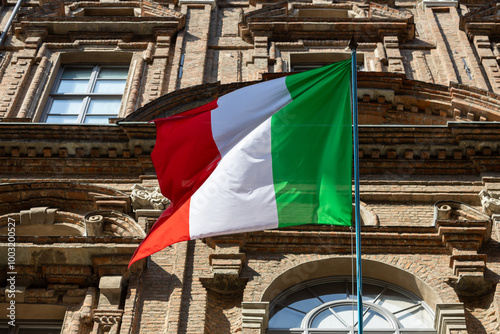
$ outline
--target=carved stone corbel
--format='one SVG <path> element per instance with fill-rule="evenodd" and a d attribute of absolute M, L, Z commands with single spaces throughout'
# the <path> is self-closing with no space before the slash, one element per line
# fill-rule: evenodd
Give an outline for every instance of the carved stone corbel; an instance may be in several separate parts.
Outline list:
<path fill-rule="evenodd" d="M 239 252 L 241 246 L 232 244 L 223 244 L 221 245 L 216 245 L 216 253 L 209 256 L 210 264 L 212 268 L 212 275 L 207 277 L 201 277 L 200 280 L 205 288 L 224 295 L 240 295 L 245 287 L 248 279 L 240 277 L 241 272 L 246 259 L 245 254 Z"/>
<path fill-rule="evenodd" d="M 133 210 L 144 209 L 165 210 L 168 206 L 171 201 L 162 195 L 159 187 L 145 187 L 138 184 L 134 184 L 132 188 L 131 198 Z"/>
<path fill-rule="evenodd" d="M 458 294 L 462 296 L 481 296 L 491 291 L 493 287 L 493 283 L 484 278 L 487 256 L 478 252 L 484 243 L 488 241 L 491 235 L 491 219 L 487 216 L 471 207 L 463 203 L 454 201 L 440 201 L 435 204 L 435 224 L 444 244 L 453 252 L 450 258 L 450 266 L 453 270 L 453 277 L 449 279 Z"/>
<path fill-rule="evenodd" d="M 488 191 L 484 190 L 482 190 L 479 194 L 480 200 L 481 198 L 481 203 L 483 208 L 483 212 L 489 216 L 491 216 L 494 214 L 500 214 L 500 199 L 493 197 Z"/>
<path fill-rule="evenodd" d="M 123 310 L 119 309 L 120 302 L 122 291 L 124 287 L 122 276 L 104 276 L 100 278 L 99 287 L 99 300 L 97 309 L 93 310 L 94 329 L 93 333 L 98 334 L 114 334 L 118 333 L 123 314 Z"/>
<path fill-rule="evenodd" d="M 97 330 L 97 334 L 117 334 L 120 326 L 123 314 L 123 310 L 94 310 L 93 315 L 94 322 L 98 326 Z"/>

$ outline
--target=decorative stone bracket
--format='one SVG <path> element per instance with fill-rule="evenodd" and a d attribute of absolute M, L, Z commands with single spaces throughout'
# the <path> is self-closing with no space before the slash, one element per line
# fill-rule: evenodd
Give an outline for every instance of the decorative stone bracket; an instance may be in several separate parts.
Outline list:
<path fill-rule="evenodd" d="M 464 307 L 462 303 L 457 303 L 451 304 L 436 304 L 435 320 L 435 324 L 434 326 L 438 334 L 454 334 L 467 333 L 465 318 L 465 314 Z"/>
<path fill-rule="evenodd" d="M 500 199 L 498 199 L 498 194 L 491 194 L 487 191 L 486 190 L 482 190 L 479 194 L 484 213 L 490 216 L 494 214 L 499 214 L 500 212 Z M 495 198 L 495 195 L 496 195 L 497 198 Z"/>
<path fill-rule="evenodd" d="M 144 209 L 165 210 L 171 202 L 161 194 L 159 187 L 145 187 L 138 184 L 134 184 L 132 188 L 131 199 L 133 210 Z"/>
<path fill-rule="evenodd" d="M 239 253 L 240 246 L 231 244 L 216 245 L 216 253 L 209 256 L 210 265 L 211 265 L 213 273 L 211 276 L 199 278 L 206 289 L 225 295 L 240 295 L 245 287 L 248 279 L 240 277 L 241 271 L 246 259 L 245 254 L 243 253 Z"/>
<path fill-rule="evenodd" d="M 268 327 L 269 313 L 269 302 L 242 302 L 242 322 L 243 332 L 246 333 L 264 334 L 267 327 Z"/>
<path fill-rule="evenodd" d="M 447 248 L 453 252 L 450 258 L 450 266 L 453 270 L 453 276 L 450 280 L 458 294 L 462 296 L 480 296 L 489 292 L 493 287 L 493 283 L 485 280 L 484 275 L 487 257 L 485 254 L 477 254 L 481 247 L 490 238 L 492 225 L 489 217 L 467 205 L 463 203 L 452 201 L 436 202 L 435 209 L 435 223 L 439 234 Z"/>
<path fill-rule="evenodd" d="M 124 287 L 122 276 L 104 276 L 100 278 L 99 289 L 100 293 L 98 307 L 93 311 L 94 327 L 94 333 L 102 334 L 114 334 L 118 333 L 123 314 L 123 310 L 119 309 L 119 307 L 122 291 Z"/>
<path fill-rule="evenodd" d="M 98 327 L 97 334 L 117 334 L 122 318 L 123 310 L 94 310 L 93 314 L 93 318 L 95 323 Z"/>

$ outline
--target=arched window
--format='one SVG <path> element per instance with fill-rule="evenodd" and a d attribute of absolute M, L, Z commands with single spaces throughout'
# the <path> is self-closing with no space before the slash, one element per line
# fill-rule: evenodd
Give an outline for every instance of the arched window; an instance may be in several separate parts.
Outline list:
<path fill-rule="evenodd" d="M 358 319 L 356 307 L 356 296 L 352 292 L 352 281 L 350 277 L 329 277 L 304 282 L 287 289 L 273 300 L 270 305 L 270 318 L 267 334 L 285 333 L 302 334 L 314 333 L 331 334 L 336 333 L 353 334 L 358 332 Z M 434 314 L 425 302 L 411 293 L 387 282 L 365 278 L 363 282 L 363 327 L 365 333 L 387 334 L 392 333 L 397 334 L 436 333 L 434 326 Z"/>

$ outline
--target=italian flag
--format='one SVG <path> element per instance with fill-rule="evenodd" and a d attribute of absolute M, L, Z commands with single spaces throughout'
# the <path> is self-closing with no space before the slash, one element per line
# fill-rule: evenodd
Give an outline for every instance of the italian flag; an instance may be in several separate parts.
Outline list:
<path fill-rule="evenodd" d="M 246 232 L 305 224 L 351 225 L 352 197 L 351 193 L 352 155 L 352 134 L 350 104 L 351 61 L 347 60 L 317 69 L 253 85 L 237 90 L 201 107 L 166 118 L 156 120 L 157 140 L 152 155 L 162 194 L 171 200 L 171 205 L 159 218 L 132 258 L 130 264 L 177 242 L 226 234 Z"/>

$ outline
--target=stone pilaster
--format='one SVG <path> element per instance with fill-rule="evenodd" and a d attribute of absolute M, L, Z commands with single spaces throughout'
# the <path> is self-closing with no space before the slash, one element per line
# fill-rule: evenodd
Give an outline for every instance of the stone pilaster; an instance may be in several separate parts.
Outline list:
<path fill-rule="evenodd" d="M 119 309 L 120 300 L 123 287 L 122 276 L 104 276 L 100 278 L 99 287 L 99 300 L 97 308 L 93 310 L 94 328 L 93 334 L 117 334 L 119 329 L 123 313 L 123 310 Z"/>

